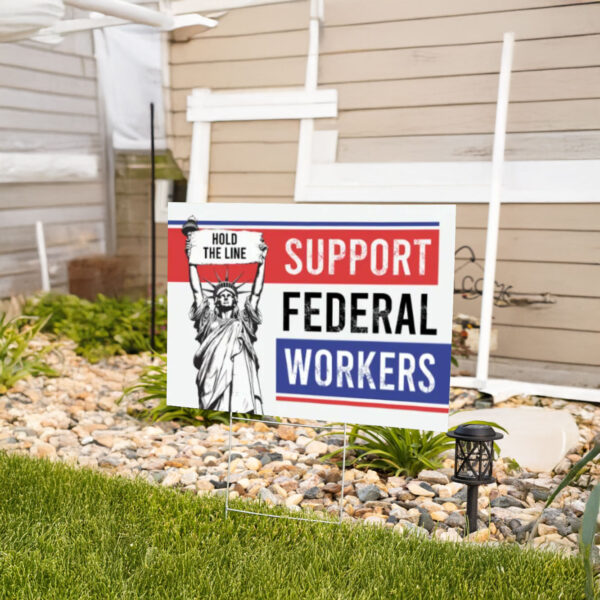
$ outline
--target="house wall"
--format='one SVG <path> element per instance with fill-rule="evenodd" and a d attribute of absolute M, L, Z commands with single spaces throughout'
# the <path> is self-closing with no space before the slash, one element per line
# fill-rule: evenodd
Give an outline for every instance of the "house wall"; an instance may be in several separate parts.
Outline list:
<path fill-rule="evenodd" d="M 504 31 L 516 31 L 516 40 L 508 121 L 506 160 L 580 160 L 600 158 L 600 6 L 597 2 L 576 4 L 552 0 L 506 0 L 411 3 L 384 0 L 325 0 L 325 17 L 320 38 L 319 87 L 339 90 L 339 117 L 315 120 L 316 129 L 338 129 L 337 162 L 464 161 L 490 160 L 502 39 Z M 494 309 L 494 322 L 499 331 L 499 345 L 493 357 L 576 366 L 588 372 L 600 363 L 600 204 L 514 204 L 502 206 L 496 281 L 512 286 L 512 291 L 529 294 L 550 293 L 556 297 L 557 303 Z M 169 145 L 183 170 L 188 169 L 192 127 L 185 118 L 186 100 L 192 88 L 246 89 L 303 85 L 308 45 L 309 4 L 305 1 L 237 9 L 220 18 L 220 26 L 186 42 L 170 43 L 172 128 Z M 295 121 L 213 123 L 212 127 L 209 190 L 210 202 L 293 202 L 299 122 Z M 487 211 L 486 205 L 459 205 L 457 209 L 457 248 L 465 243 L 474 249 L 479 265 L 483 264 Z M 480 303 L 455 295 L 455 311 L 479 315 Z M 458 274 L 483 275 L 477 266 L 465 266 Z M 590 385 L 600 385 L 600 370 L 596 370 Z M 581 383 L 575 374 L 570 383 Z"/>
<path fill-rule="evenodd" d="M 52 182 L 28 181 L 0 185 L 0 298 L 19 293 L 31 293 L 41 288 L 41 283 L 35 233 L 35 222 L 40 219 L 44 224 L 52 289 L 67 290 L 67 263 L 72 258 L 104 252 L 107 238 L 106 198 L 107 194 L 103 170 L 103 124 L 98 105 L 98 90 L 91 32 L 69 35 L 56 47 L 29 41 L 0 44 L 0 153 L 27 153 L 34 164 L 37 153 L 91 154 L 98 157 L 100 169 L 94 180 Z"/>

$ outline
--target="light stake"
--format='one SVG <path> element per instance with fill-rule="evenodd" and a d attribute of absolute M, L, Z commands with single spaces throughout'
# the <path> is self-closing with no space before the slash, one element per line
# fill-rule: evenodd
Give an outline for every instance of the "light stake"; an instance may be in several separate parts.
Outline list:
<path fill-rule="evenodd" d="M 476 424 L 463 424 L 446 434 L 455 439 L 455 464 L 453 481 L 467 485 L 467 528 L 470 533 L 477 530 L 478 498 L 478 485 L 493 483 L 495 479 L 492 475 L 494 441 L 502 438 L 503 434 L 496 432 L 490 425 Z"/>

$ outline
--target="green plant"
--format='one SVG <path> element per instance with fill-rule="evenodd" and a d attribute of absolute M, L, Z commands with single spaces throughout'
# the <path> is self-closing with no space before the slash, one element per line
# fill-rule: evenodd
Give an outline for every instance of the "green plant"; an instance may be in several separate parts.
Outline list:
<path fill-rule="evenodd" d="M 354 425 L 349 433 L 347 449 L 354 452 L 355 456 L 350 458 L 348 464 L 356 468 L 373 469 L 396 476 L 401 475 L 416 476 L 422 469 L 438 469 L 442 464 L 440 457 L 443 453 L 454 448 L 455 441 L 444 433 L 380 426 Z M 504 428 L 495 423 L 484 421 L 469 421 L 468 424 L 481 424 L 490 425 L 506 432 Z M 343 452 L 343 448 L 339 448 L 324 456 L 322 460 L 330 459 Z M 335 435 L 343 434 L 343 431 L 336 431 Z M 496 453 L 500 453 L 498 447 L 494 445 Z M 333 434 L 328 433 L 320 437 Z"/>
<path fill-rule="evenodd" d="M 594 541 L 597 530 L 597 520 L 600 508 L 600 484 L 596 484 L 589 497 L 585 507 L 579 539 L 579 547 L 584 566 L 586 579 L 585 586 L 586 600 L 594 600 L 595 596 L 594 587 L 594 564 L 593 549 Z M 576 480 L 588 466 L 600 453 L 600 434 L 595 436 L 591 448 L 578 462 L 574 464 L 546 501 L 544 508 L 549 507 L 563 489 Z M 538 526 L 543 515 L 543 510 L 531 530 L 528 544 L 532 544 L 533 540 L 537 533 Z"/>
<path fill-rule="evenodd" d="M 357 454 L 349 460 L 348 464 L 358 468 L 373 469 L 397 476 L 402 474 L 413 476 L 425 468 L 430 469 L 435 469 L 440 467 L 442 463 L 438 458 L 442 453 L 454 447 L 454 441 L 443 433 L 439 433 L 399 428 L 379 426 L 354 425 L 349 432 L 347 449 L 353 451 Z M 325 456 L 324 459 L 329 459 L 343 451 L 342 447 Z"/>
<path fill-rule="evenodd" d="M 136 384 L 125 389 L 119 402 L 137 392 L 143 393 L 136 400 L 144 406 L 148 401 L 158 401 L 153 407 L 144 407 L 136 413 L 141 417 L 156 422 L 173 420 L 187 424 L 198 425 L 209 425 L 215 423 L 229 424 L 229 413 L 221 411 L 198 409 L 185 407 L 171 406 L 167 404 L 167 355 L 156 355 L 157 363 L 145 367 L 139 380 Z"/>
<path fill-rule="evenodd" d="M 29 376 L 45 375 L 50 376 L 56 376 L 57 372 L 46 363 L 45 356 L 53 348 L 49 345 L 39 349 L 31 349 L 31 342 L 45 325 L 45 321 L 28 317 L 19 317 L 9 320 L 4 313 L 0 313 L 0 394 L 4 394 L 9 389 L 19 380 Z"/>
<path fill-rule="evenodd" d="M 29 299 L 24 308 L 24 313 L 46 319 L 43 330 L 58 335 L 64 335 L 77 343 L 76 352 L 91 362 L 97 362 L 103 358 L 119 354 L 137 353 L 150 350 L 150 303 L 144 299 L 137 300 L 109 298 L 99 294 L 94 303 L 73 295 L 63 295 L 51 293 Z M 156 307 L 156 350 L 163 353 L 166 348 L 166 297 L 159 297 Z"/>

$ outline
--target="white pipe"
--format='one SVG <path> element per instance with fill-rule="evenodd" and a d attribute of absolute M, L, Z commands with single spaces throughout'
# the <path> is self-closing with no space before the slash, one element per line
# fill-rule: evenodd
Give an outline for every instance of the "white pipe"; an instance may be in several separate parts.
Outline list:
<path fill-rule="evenodd" d="M 39 219 L 36 223 L 36 239 L 40 266 L 42 289 L 45 293 L 50 291 L 50 281 L 49 277 L 47 256 L 43 224 Z"/>
<path fill-rule="evenodd" d="M 124 0 L 64 0 L 65 4 L 84 10 L 94 12 L 98 12 L 133 22 L 162 28 L 163 29 L 172 29 L 174 25 L 174 21 L 171 15 L 163 13 L 141 6 L 133 4 Z"/>
<path fill-rule="evenodd" d="M 512 31 L 504 34 L 497 104 L 492 162 L 491 192 L 488 213 L 484 274 L 480 322 L 479 342 L 476 375 L 479 384 L 483 385 L 488 378 L 492 317 L 494 297 L 494 287 L 499 227 L 501 192 L 505 147 L 507 116 L 510 88 L 510 83 L 515 35 Z"/>
<path fill-rule="evenodd" d="M 204 203 L 208 201 L 208 190 L 210 163 L 210 155 L 211 123 L 198 121 L 193 123 L 192 143 L 190 157 L 189 173 L 190 173 L 187 190 L 186 201 L 197 203 Z"/>
<path fill-rule="evenodd" d="M 294 197 L 296 201 L 303 201 L 305 187 L 310 178 L 310 168 L 312 160 L 312 151 L 314 124 L 314 119 L 301 119 L 300 123 Z M 305 91 L 310 92 L 316 90 L 318 86 L 318 68 L 319 50 L 320 18 L 323 14 L 323 0 L 311 0 L 309 30 L 309 44 L 305 77 Z"/>

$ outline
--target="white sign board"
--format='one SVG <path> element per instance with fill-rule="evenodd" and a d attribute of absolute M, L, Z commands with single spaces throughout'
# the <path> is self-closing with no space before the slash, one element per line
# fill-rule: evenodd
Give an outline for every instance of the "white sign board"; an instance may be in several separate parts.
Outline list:
<path fill-rule="evenodd" d="M 171 203 L 169 207 L 168 344 L 168 404 L 173 405 L 350 423 L 374 424 L 441 431 L 448 427 L 455 218 L 455 206 L 402 206 L 222 204 Z"/>

